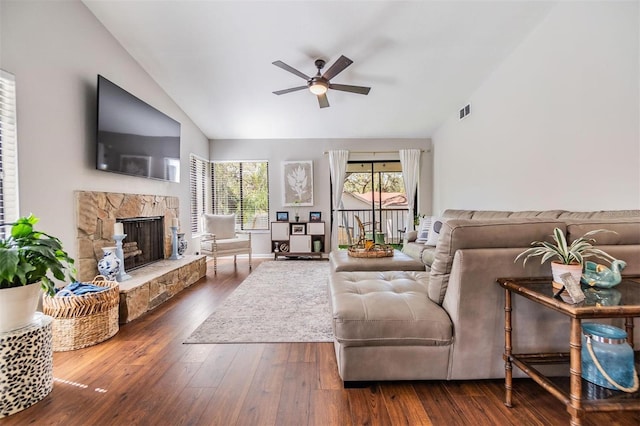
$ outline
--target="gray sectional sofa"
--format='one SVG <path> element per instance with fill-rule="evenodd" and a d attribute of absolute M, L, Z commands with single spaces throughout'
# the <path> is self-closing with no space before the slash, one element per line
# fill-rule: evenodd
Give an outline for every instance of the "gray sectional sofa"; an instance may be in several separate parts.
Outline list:
<path fill-rule="evenodd" d="M 374 265 L 377 259 L 368 259 L 367 271 L 336 268 L 335 253 L 331 253 L 333 270 L 328 281 L 332 306 L 336 354 L 340 376 L 345 382 L 386 380 L 477 379 L 504 377 L 504 291 L 495 283 L 498 277 L 550 277 L 550 265 L 532 261 L 524 267 L 513 259 L 533 241 L 549 239 L 555 226 L 561 228 L 571 240 L 593 229 L 606 228 L 617 232 L 598 235 L 597 245 L 614 256 L 627 262 L 625 275 L 640 275 L 640 211 L 567 212 L 563 211 L 528 212 L 488 212 L 447 210 L 437 246 L 421 250 L 418 258 L 424 265 L 424 270 L 390 270 L 389 262 L 377 271 Z M 537 351 L 568 352 L 569 321 L 562 315 L 518 297 L 514 297 L 513 321 L 518 331 L 514 336 L 514 348 L 521 352 Z M 635 340 L 640 342 L 640 324 L 636 318 Z M 424 250 L 433 250 L 429 255 L 424 256 Z"/>

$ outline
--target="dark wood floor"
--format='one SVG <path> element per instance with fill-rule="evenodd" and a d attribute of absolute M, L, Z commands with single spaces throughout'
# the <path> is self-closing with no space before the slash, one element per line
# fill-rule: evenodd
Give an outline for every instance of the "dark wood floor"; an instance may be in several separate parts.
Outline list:
<path fill-rule="evenodd" d="M 235 288 L 248 274 L 247 261 L 239 261 L 236 271 L 231 261 L 223 261 L 215 278 L 211 265 L 207 277 L 152 312 L 122 327 L 117 335 L 108 341 L 89 348 L 54 354 L 55 388 L 44 400 L 25 410 L 0 421 L 3 426 L 31 424 L 44 425 L 382 425 L 561 425 L 569 424 L 569 417 L 562 405 L 531 380 L 521 379 L 515 382 L 514 407 L 510 409 L 503 406 L 503 382 L 499 380 L 460 382 L 413 382 L 381 383 L 358 389 L 344 389 L 337 373 L 333 348 L 331 343 L 186 345 L 182 343 L 190 334 Z M 640 412 L 588 414 L 584 425 L 640 425 Z"/>

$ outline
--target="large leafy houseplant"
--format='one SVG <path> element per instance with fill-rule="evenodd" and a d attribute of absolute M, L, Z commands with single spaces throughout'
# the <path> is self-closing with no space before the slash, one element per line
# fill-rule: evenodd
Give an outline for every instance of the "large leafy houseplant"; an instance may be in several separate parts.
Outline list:
<path fill-rule="evenodd" d="M 516 263 L 520 258 L 524 258 L 523 265 L 532 257 L 541 256 L 541 264 L 548 260 L 552 260 L 565 265 L 575 264 L 584 265 L 584 259 L 592 256 L 612 262 L 616 259 L 607 253 L 594 247 L 595 239 L 589 237 L 601 232 L 615 232 L 603 229 L 599 229 L 588 232 L 581 237 L 575 240 L 569 245 L 562 230 L 556 227 L 553 232 L 553 243 L 545 241 L 535 241 L 531 243 L 532 247 L 519 254 L 515 259 Z"/>
<path fill-rule="evenodd" d="M 75 276 L 74 260 L 63 250 L 61 241 L 57 238 L 42 232 L 34 230 L 34 225 L 40 220 L 31 214 L 29 217 L 22 217 L 12 224 L 11 233 L 6 239 L 0 239 L 0 289 L 17 287 L 40 282 L 42 290 L 50 295 L 54 294 L 55 285 L 52 278 L 63 280 L 67 278 L 71 281 L 75 281 Z"/>

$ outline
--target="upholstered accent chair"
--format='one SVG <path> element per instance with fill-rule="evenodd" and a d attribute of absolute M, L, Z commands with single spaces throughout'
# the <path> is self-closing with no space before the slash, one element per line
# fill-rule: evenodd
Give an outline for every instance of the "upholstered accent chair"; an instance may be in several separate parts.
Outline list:
<path fill-rule="evenodd" d="M 213 214 L 203 214 L 202 218 L 203 230 L 201 238 L 201 249 L 202 253 L 213 257 L 214 263 L 214 273 L 217 273 L 217 263 L 218 257 L 234 256 L 234 265 L 237 264 L 237 254 L 248 254 L 249 266 L 251 270 L 251 258 L 252 254 L 251 243 L 251 233 L 236 230 L 236 214 L 225 215 Z"/>

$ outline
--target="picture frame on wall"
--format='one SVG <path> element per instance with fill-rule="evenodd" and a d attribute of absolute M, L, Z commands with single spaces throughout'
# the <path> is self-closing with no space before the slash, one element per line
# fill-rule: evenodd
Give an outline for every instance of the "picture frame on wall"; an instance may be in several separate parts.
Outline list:
<path fill-rule="evenodd" d="M 309 221 L 312 222 L 320 222 L 321 220 L 321 212 L 310 212 L 309 217 Z"/>
<path fill-rule="evenodd" d="M 277 211 L 276 214 L 276 221 L 283 222 L 288 222 L 289 220 L 288 212 L 286 211 Z"/>
<path fill-rule="evenodd" d="M 304 224 L 294 224 L 292 225 L 291 226 L 291 235 L 302 235 L 306 234 L 306 225 Z"/>
<path fill-rule="evenodd" d="M 284 161 L 282 164 L 282 180 L 283 206 L 313 206 L 313 161 Z"/>

